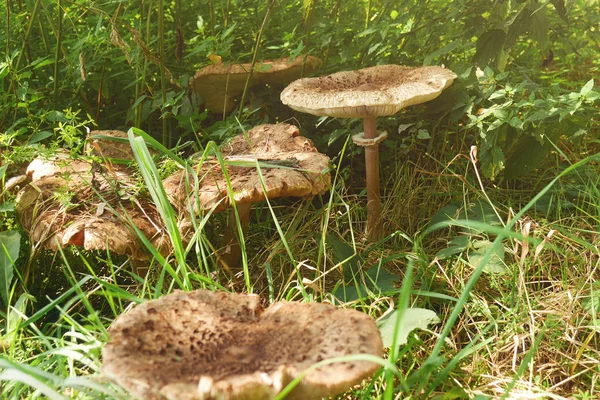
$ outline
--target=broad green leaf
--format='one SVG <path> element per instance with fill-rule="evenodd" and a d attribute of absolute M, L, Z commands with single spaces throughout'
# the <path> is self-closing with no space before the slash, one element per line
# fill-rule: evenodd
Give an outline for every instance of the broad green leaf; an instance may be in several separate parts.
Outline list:
<path fill-rule="evenodd" d="M 4 164 L 6 165 L 0 166 L 0 180 L 4 177 L 8 166 L 8 164 Z"/>
<path fill-rule="evenodd" d="M 565 0 L 551 0 L 551 2 L 554 6 L 558 14 L 564 21 L 568 23 L 569 22 L 568 13 L 567 9 L 565 5 Z"/>
<path fill-rule="evenodd" d="M 11 212 L 15 210 L 15 203 L 13 202 L 8 202 L 6 203 L 0 204 L 0 212 Z"/>
<path fill-rule="evenodd" d="M 480 35 L 476 43 L 476 47 L 475 62 L 482 68 L 489 65 L 493 65 L 493 61 L 497 60 L 501 56 L 506 38 L 506 33 L 500 29 L 493 29 Z"/>
<path fill-rule="evenodd" d="M 418 133 L 417 134 L 417 139 L 425 140 L 426 139 L 431 139 L 431 135 L 429 133 L 426 129 L 419 129 Z"/>
<path fill-rule="evenodd" d="M 434 396 L 431 400 L 451 400 L 466 399 L 470 399 L 470 396 L 466 393 L 464 389 L 460 387 L 454 387 L 448 391 L 443 394 Z"/>
<path fill-rule="evenodd" d="M 345 282 L 352 282 L 352 277 L 359 272 L 360 266 L 362 259 L 359 254 L 357 254 L 353 246 L 332 234 L 328 233 L 327 236 L 327 243 L 332 249 L 332 256 L 334 264 L 342 264 L 344 279 Z"/>
<path fill-rule="evenodd" d="M 550 25 L 547 18 L 545 8 L 541 8 L 533 13 L 531 17 L 531 29 L 533 38 L 537 41 L 541 49 L 545 49 L 548 42 Z"/>
<path fill-rule="evenodd" d="M 594 86 L 594 79 L 590 79 L 583 87 L 580 91 L 580 95 L 582 96 L 586 96 L 589 92 L 590 93 Z"/>
<path fill-rule="evenodd" d="M 337 288 L 333 293 L 337 297 L 344 302 L 354 301 L 367 296 L 369 291 L 373 292 L 379 295 L 383 293 L 389 294 L 394 291 L 398 290 L 393 284 L 401 279 L 401 277 L 391 273 L 384 268 L 377 266 L 370 268 L 362 274 L 358 274 L 356 278 L 359 283 L 358 288 L 354 285 L 344 285 Z"/>
<path fill-rule="evenodd" d="M 448 43 L 443 47 L 432 53 L 426 56 L 424 60 L 423 65 L 430 65 L 433 60 L 443 55 L 450 53 L 463 44 L 460 40 L 456 40 L 456 41 Z"/>
<path fill-rule="evenodd" d="M 506 264 L 504 262 L 505 251 L 503 246 L 498 246 L 493 252 L 487 263 L 483 268 L 483 271 L 489 273 L 495 273 L 502 274 L 507 272 Z M 479 241 L 474 241 L 473 246 L 477 249 L 469 253 L 469 261 L 473 269 L 478 268 L 488 250 L 492 247 L 493 243 L 487 240 L 483 240 Z"/>
<path fill-rule="evenodd" d="M 45 139 L 53 136 L 53 133 L 48 131 L 38 131 L 29 138 L 28 142 L 29 144 L 33 144 L 41 141 Z"/>
<path fill-rule="evenodd" d="M 441 222 L 452 221 L 460 218 L 461 212 L 461 207 L 456 204 L 450 204 L 443 207 L 438 211 L 434 215 L 429 222 L 427 226 L 432 226 L 437 224 Z"/>
<path fill-rule="evenodd" d="M 510 156 L 507 159 L 505 165 L 504 178 L 507 180 L 511 180 L 531 172 L 538 167 L 552 148 L 552 146 L 548 140 L 544 140 L 543 145 L 533 136 L 528 135 L 522 137 L 518 142 L 511 150 Z"/>
<path fill-rule="evenodd" d="M 20 244 L 21 236 L 19 232 L 15 231 L 7 231 L 3 232 L 0 232 L 0 294 L 6 305 L 8 305 L 9 299 L 10 284 L 13 278 L 14 270 L 14 264 L 19 255 L 20 249 Z"/>
<path fill-rule="evenodd" d="M 445 259 L 457 254 L 461 253 L 469 248 L 470 244 L 470 235 L 462 235 L 453 239 L 448 243 L 448 247 L 437 252 L 436 257 L 441 260 Z"/>
<path fill-rule="evenodd" d="M 395 332 L 396 321 L 398 316 L 398 312 L 394 311 L 386 318 L 378 323 L 383 343 L 385 347 L 389 347 L 392 345 L 395 335 L 397 338 L 397 343 L 399 347 L 407 343 L 408 336 L 414 329 L 427 329 L 429 325 L 440 323 L 440 320 L 436 314 L 436 313 L 430 310 L 419 308 L 408 308 L 405 311 L 400 322 L 400 328 L 398 332 Z"/>

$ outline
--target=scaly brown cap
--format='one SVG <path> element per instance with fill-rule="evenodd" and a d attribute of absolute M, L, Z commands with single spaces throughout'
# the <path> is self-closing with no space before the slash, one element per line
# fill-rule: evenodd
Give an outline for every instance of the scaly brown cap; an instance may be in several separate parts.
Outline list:
<path fill-rule="evenodd" d="M 251 68 L 252 63 L 240 64 L 232 64 L 218 63 L 206 67 L 197 72 L 190 85 L 192 89 L 203 97 L 207 109 L 214 113 L 230 112 L 235 106 L 235 99 L 242 94 Z M 321 66 L 321 60 L 312 56 L 298 57 L 291 61 L 288 57 L 274 60 L 267 60 L 257 63 L 248 85 L 250 87 L 259 84 L 275 84 L 284 85 L 302 76 L 303 71 L 307 74 Z"/>
<path fill-rule="evenodd" d="M 147 260 L 148 256 L 136 233 L 127 220 L 131 220 L 158 249 L 164 254 L 170 252 L 170 245 L 159 215 L 153 203 L 142 197 L 136 198 L 137 194 L 136 184 L 128 169 L 115 165 L 110 168 L 106 165 L 82 159 L 72 159 L 67 152 L 58 152 L 50 159 L 38 157 L 29 164 L 26 173 L 32 181 L 19 192 L 16 201 L 15 208 L 22 226 L 28 232 L 33 243 L 41 243 L 44 248 L 56 251 L 71 244 L 90 250 L 109 250 L 117 254 L 127 255 L 136 260 Z"/>
<path fill-rule="evenodd" d="M 285 196 L 294 197 L 303 197 L 312 196 L 329 190 L 331 184 L 329 170 L 329 159 L 326 155 L 319 153 L 311 141 L 301 136 L 297 127 L 288 124 L 268 125 L 258 126 L 235 138 L 221 147 L 222 154 L 228 163 L 226 167 L 231 183 L 234 200 L 241 204 L 253 203 Z M 231 207 L 226 179 L 220 166 L 213 158 L 203 163 L 197 176 L 200 180 L 198 192 L 192 190 L 193 177 L 188 175 L 187 182 L 185 171 L 178 172 L 163 181 L 165 189 L 171 200 L 179 209 L 188 210 L 187 204 L 193 204 L 196 208 L 198 196 L 201 208 L 205 211 L 215 207 L 215 213 Z M 264 191 L 254 160 L 271 165 L 260 167 L 265 187 Z M 238 166 L 243 163 L 248 166 Z"/>
<path fill-rule="evenodd" d="M 191 292 L 176 291 L 170 295 L 141 304 L 129 312 L 118 317 L 109 330 L 110 340 L 103 350 L 102 372 L 138 398 L 147 400 L 178 399 L 198 400 L 205 399 L 271 399 L 304 370 L 322 360 L 354 354 L 383 355 L 383 347 L 378 328 L 369 316 L 354 310 L 340 309 L 328 304 L 286 302 L 276 303 L 263 311 L 257 295 L 243 295 L 199 290 Z M 310 400 L 334 395 L 350 388 L 375 372 L 379 367 L 376 363 L 365 361 L 349 361 L 325 365 L 308 373 L 286 399 Z"/>
<path fill-rule="evenodd" d="M 442 67 L 432 66 L 414 68 L 396 65 L 382 65 L 354 71 L 339 72 L 327 76 L 315 78 L 305 78 L 294 81 L 281 92 L 281 102 L 298 111 L 315 115 L 348 118 L 362 118 L 368 116 L 389 116 L 408 106 L 422 103 L 434 99 L 447 87 L 452 83 L 456 76 L 453 72 Z"/>

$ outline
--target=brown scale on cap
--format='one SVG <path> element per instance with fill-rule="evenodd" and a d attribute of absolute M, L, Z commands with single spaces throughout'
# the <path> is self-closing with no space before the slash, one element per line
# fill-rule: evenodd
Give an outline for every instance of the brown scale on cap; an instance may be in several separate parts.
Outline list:
<path fill-rule="evenodd" d="M 146 302 L 118 318 L 110 328 L 111 341 L 103 349 L 103 373 L 141 399 L 210 399 L 217 398 L 240 399 L 270 399 L 304 370 L 317 362 L 334 357 L 360 353 L 382 356 L 383 348 L 377 327 L 371 317 L 354 310 L 336 309 L 333 305 L 314 303 L 276 303 L 265 310 L 260 306 L 258 296 L 220 293 L 201 290 L 187 293 L 177 291 L 160 299 Z M 378 369 L 377 364 L 365 360 L 330 364 L 308 373 L 287 399 L 315 399 L 336 394 L 348 389 Z"/>
<path fill-rule="evenodd" d="M 301 136 L 297 127 L 287 124 L 267 125 L 258 126 L 236 137 L 221 147 L 221 151 L 227 163 L 225 167 L 231 182 L 231 190 L 243 232 L 247 230 L 251 204 L 270 199 L 285 197 L 311 197 L 329 190 L 331 183 L 329 171 L 329 159 L 326 155 L 319 153 L 311 141 Z M 166 192 L 172 202 L 184 216 L 183 226 L 187 225 L 190 207 L 197 213 L 210 211 L 219 212 L 232 207 L 232 200 L 228 192 L 228 186 L 221 165 L 213 158 L 203 162 L 198 171 L 198 191 L 193 190 L 194 176 L 183 170 L 174 174 L 163 181 Z M 222 259 L 229 267 L 238 264 L 241 254 L 235 237 L 236 213 L 232 210 L 230 217 L 230 226 L 225 235 L 226 248 L 222 254 Z M 261 164 L 262 183 L 256 164 L 257 159 Z"/>
<path fill-rule="evenodd" d="M 150 200 L 142 197 L 137 198 L 137 184 L 126 167 L 105 162 L 96 162 L 85 159 L 74 159 L 66 152 L 57 152 L 50 158 L 38 157 L 29 164 L 26 173 L 32 182 L 22 189 L 17 196 L 15 207 L 22 226 L 29 234 L 32 242 L 52 251 L 71 245 L 77 246 L 90 250 L 109 250 L 115 253 L 129 256 L 132 260 L 142 261 L 150 258 L 139 240 L 137 234 L 127 221 L 131 220 L 144 234 L 156 248 L 164 254 L 170 252 L 170 245 L 156 207 Z"/>
<path fill-rule="evenodd" d="M 298 197 L 312 196 L 330 190 L 329 159 L 326 155 L 319 153 L 311 141 L 307 138 L 300 136 L 298 127 L 286 124 L 260 125 L 233 139 L 221 147 L 222 154 L 229 163 L 227 169 L 231 182 L 235 201 L 239 204 L 250 204 L 283 196 Z M 231 207 L 226 181 L 220 166 L 214 159 L 203 163 L 198 174 L 200 179 L 199 190 L 196 194 L 186 182 L 184 170 L 180 171 L 164 180 L 165 190 L 175 205 L 182 210 L 188 210 L 187 204 L 195 204 L 197 195 L 204 212 L 215 206 L 215 213 Z M 261 168 L 267 192 L 263 190 L 254 160 L 272 165 Z M 236 162 L 246 162 L 247 166 L 234 165 Z M 187 182 L 193 182 L 193 177 L 189 176 Z"/>
<path fill-rule="evenodd" d="M 201 95 L 205 102 L 205 106 L 209 111 L 217 113 L 230 112 L 235 108 L 235 99 L 242 94 L 252 65 L 251 63 L 241 64 L 232 64 L 218 63 L 206 67 L 197 72 L 190 84 L 191 89 Z M 248 88 L 261 84 L 284 85 L 320 67 L 322 63 L 320 59 L 312 56 L 299 57 L 292 60 L 285 58 L 273 60 L 266 60 L 256 63 L 248 84 Z"/>

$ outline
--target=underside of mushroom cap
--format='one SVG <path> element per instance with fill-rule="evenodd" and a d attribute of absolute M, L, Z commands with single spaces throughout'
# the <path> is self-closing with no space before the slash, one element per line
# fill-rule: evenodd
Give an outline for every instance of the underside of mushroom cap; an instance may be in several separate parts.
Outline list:
<path fill-rule="evenodd" d="M 382 356 L 383 348 L 378 329 L 371 317 L 354 310 L 337 309 L 333 305 L 314 303 L 277 303 L 265 310 L 260 307 L 258 296 L 252 295 L 240 295 L 199 290 L 187 293 L 177 291 L 160 299 L 146 302 L 118 318 L 109 329 L 111 340 L 103 350 L 103 373 L 141 399 L 271 399 L 304 370 L 322 360 L 358 353 Z M 315 399 L 336 394 L 348 389 L 379 369 L 377 364 L 365 361 L 354 361 L 328 364 L 308 373 L 286 399 Z"/>
<path fill-rule="evenodd" d="M 247 78 L 250 73 L 252 65 L 251 63 L 241 64 L 233 64 L 217 63 L 206 67 L 197 72 L 190 85 L 192 89 L 203 97 L 206 108 L 212 112 L 230 112 L 235 106 L 235 98 L 241 95 L 246 85 Z M 284 85 L 320 67 L 321 60 L 312 56 L 303 57 L 299 56 L 292 60 L 285 58 L 273 60 L 266 60 L 256 63 L 248 85 L 250 87 L 259 84 Z"/>
<path fill-rule="evenodd" d="M 227 164 L 226 168 L 230 179 L 234 199 L 237 203 L 246 204 L 287 196 L 292 197 L 307 197 L 322 193 L 330 189 L 329 159 L 326 155 L 319 153 L 311 141 L 300 135 L 297 127 L 286 124 L 260 125 L 234 138 L 228 143 L 222 146 L 221 150 Z M 163 180 L 163 185 L 173 204 L 182 210 L 189 210 L 188 204 L 192 204 L 196 213 L 198 204 L 204 212 L 215 207 L 214 212 L 218 212 L 231 207 L 231 200 L 228 195 L 228 185 L 220 165 L 213 159 L 208 159 L 200 167 L 197 176 L 200 181 L 198 192 L 194 191 L 191 184 L 195 179 L 183 170 Z M 261 168 L 262 180 L 255 165 L 255 159 L 264 165 Z M 239 166 L 243 163 L 248 166 Z"/>
<path fill-rule="evenodd" d="M 389 116 L 408 106 L 423 103 L 436 98 L 447 87 L 452 83 L 456 76 L 453 72 L 439 66 L 415 67 L 417 68 L 395 65 L 382 65 L 354 71 L 345 71 L 326 76 L 315 78 L 305 78 L 294 81 L 281 93 L 281 102 L 298 111 L 315 115 L 348 118 L 361 118 L 369 116 Z"/>
<path fill-rule="evenodd" d="M 117 254 L 127 255 L 136 260 L 145 260 L 149 258 L 129 220 L 140 230 L 161 253 L 165 254 L 170 251 L 170 245 L 164 232 L 160 217 L 153 203 L 142 197 L 136 198 L 136 185 L 128 169 L 115 165 L 109 168 L 105 165 L 82 159 L 72 159 L 67 152 L 55 154 L 52 158 L 37 158 L 30 163 L 27 169 L 27 174 L 32 181 L 20 191 L 16 200 L 15 207 L 22 226 L 28 232 L 33 243 L 42 243 L 43 247 L 54 251 L 70 245 L 74 245 L 90 250 L 109 250 Z"/>

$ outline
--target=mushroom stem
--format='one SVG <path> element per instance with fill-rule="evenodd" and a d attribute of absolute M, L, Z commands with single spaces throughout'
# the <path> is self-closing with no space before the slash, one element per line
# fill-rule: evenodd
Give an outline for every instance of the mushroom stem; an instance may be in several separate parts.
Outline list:
<path fill-rule="evenodd" d="M 367 236 L 369 240 L 379 240 L 383 235 L 382 222 L 381 218 L 382 206 L 380 195 L 379 176 L 379 153 L 378 144 L 365 147 L 366 178 L 367 194 Z M 376 116 L 370 116 L 363 119 L 364 129 L 364 139 L 370 139 L 378 137 L 376 126 Z"/>
<path fill-rule="evenodd" d="M 230 267 L 235 267 L 240 265 L 241 255 L 241 250 L 238 238 L 236 234 L 237 230 L 235 210 L 232 208 L 230 212 L 228 224 L 228 229 L 225 235 L 224 239 L 226 246 L 221 255 L 224 262 Z M 252 203 L 242 203 L 244 204 L 237 203 L 236 206 L 242 231 L 238 234 L 243 235 L 247 234 L 249 223 L 249 217 Z"/>

